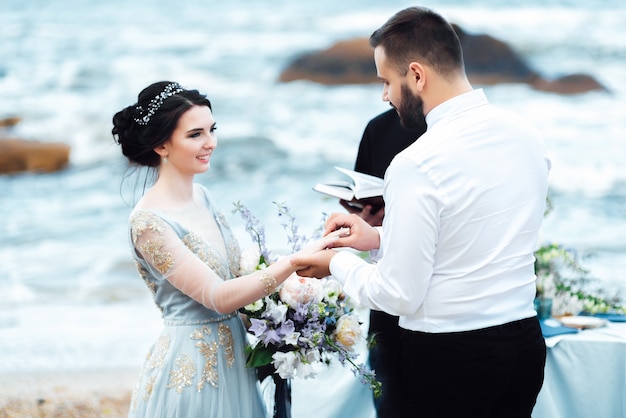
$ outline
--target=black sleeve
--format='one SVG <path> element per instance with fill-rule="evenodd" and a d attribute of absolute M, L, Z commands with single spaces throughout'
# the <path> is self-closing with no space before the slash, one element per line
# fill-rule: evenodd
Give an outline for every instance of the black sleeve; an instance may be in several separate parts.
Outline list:
<path fill-rule="evenodd" d="M 426 126 L 424 121 L 423 129 L 415 130 L 408 130 L 401 126 L 399 118 L 395 109 L 390 109 L 369 121 L 365 129 L 360 143 L 354 170 L 361 172 L 383 178 L 385 172 L 395 155 L 403 150 L 411 144 L 426 131 Z"/>

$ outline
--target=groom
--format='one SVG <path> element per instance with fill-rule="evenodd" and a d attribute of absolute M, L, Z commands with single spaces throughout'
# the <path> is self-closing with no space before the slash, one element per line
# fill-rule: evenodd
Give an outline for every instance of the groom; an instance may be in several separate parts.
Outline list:
<path fill-rule="evenodd" d="M 377 379 L 382 383 L 384 389 L 381 396 L 373 399 L 377 418 L 396 418 L 401 416 L 397 406 L 401 405 L 398 384 L 398 373 L 402 366 L 398 361 L 398 356 L 402 331 L 398 324 L 398 317 L 378 310 L 370 310 L 368 338 L 374 338 L 375 342 L 369 349 L 369 366 L 375 370 Z M 426 131 L 426 122 L 422 116 L 418 129 L 409 130 L 402 127 L 396 109 L 389 109 L 370 120 L 367 124 L 360 142 L 354 168 L 355 171 L 384 178 L 384 174 L 394 156 L 406 148 L 421 136 Z M 360 211 L 356 210 L 345 201 L 339 201 L 348 212 L 357 214 L 372 226 L 381 226 L 384 215 L 384 207 L 373 213 L 371 206 L 366 206 Z"/>
<path fill-rule="evenodd" d="M 355 214 L 331 214 L 326 224 L 326 234 L 341 227 L 350 227 L 350 235 L 335 241 L 333 246 L 373 252 L 378 261 L 371 264 L 352 252 L 328 249 L 293 261 L 298 264 L 311 266 L 297 274 L 316 277 L 332 275 L 343 283 L 344 291 L 358 304 L 399 316 L 402 335 L 399 350 L 402 417 L 416 416 L 432 418 L 460 417 L 529 418 L 543 382 L 546 348 L 533 306 L 535 291 L 533 257 L 545 204 L 550 165 L 541 137 L 528 121 L 490 105 L 482 90 L 474 90 L 466 78 L 460 43 L 452 27 L 439 15 L 425 8 L 408 8 L 397 13 L 370 36 L 379 78 L 383 83 L 383 99 L 396 109 L 404 127 L 412 129 L 425 114 L 428 128 L 424 135 L 394 158 L 385 175 L 385 215 L 382 228 L 373 228 Z"/>

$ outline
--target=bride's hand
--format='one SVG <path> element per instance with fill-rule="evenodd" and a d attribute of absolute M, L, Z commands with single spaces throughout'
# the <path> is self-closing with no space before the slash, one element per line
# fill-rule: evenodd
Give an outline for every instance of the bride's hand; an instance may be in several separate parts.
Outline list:
<path fill-rule="evenodd" d="M 295 268 L 299 275 L 305 275 L 308 277 L 325 277 L 329 275 L 328 264 L 336 251 L 328 250 L 336 240 L 343 236 L 347 236 L 350 231 L 346 228 L 341 228 L 307 245 L 300 251 L 291 256 L 291 265 Z"/>
<path fill-rule="evenodd" d="M 347 236 L 350 234 L 349 228 L 341 228 L 328 234 L 323 237 L 309 243 L 303 247 L 300 251 L 296 253 L 297 255 L 306 256 L 310 255 L 322 250 L 334 247 L 334 244 L 339 238 Z"/>

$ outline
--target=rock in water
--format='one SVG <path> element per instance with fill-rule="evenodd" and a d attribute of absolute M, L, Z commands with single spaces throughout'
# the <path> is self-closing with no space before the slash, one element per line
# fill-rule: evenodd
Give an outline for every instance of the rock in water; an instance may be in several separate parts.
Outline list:
<path fill-rule="evenodd" d="M 57 171 L 65 167 L 69 162 L 70 147 L 66 144 L 60 143 L 50 143 L 18 139 L 0 139 L 0 174 L 6 174 L 26 171 L 31 172 L 52 172 Z"/>

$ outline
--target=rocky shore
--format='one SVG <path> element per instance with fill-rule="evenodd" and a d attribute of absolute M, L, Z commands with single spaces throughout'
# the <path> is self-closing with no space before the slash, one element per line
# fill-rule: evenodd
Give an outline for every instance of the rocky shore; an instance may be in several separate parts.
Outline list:
<path fill-rule="evenodd" d="M 453 25 L 462 45 L 466 70 L 469 80 L 476 87 L 509 83 L 526 84 L 537 90 L 564 95 L 572 95 L 595 91 L 608 91 L 606 87 L 590 75 L 579 73 L 566 74 L 556 78 L 547 78 L 528 64 L 525 58 L 506 42 L 486 34 L 469 33 L 457 25 Z M 287 82 L 305 80 L 327 85 L 378 83 L 372 50 L 367 37 L 339 41 L 323 50 L 305 52 L 293 58 L 280 74 L 279 82 Z"/>

